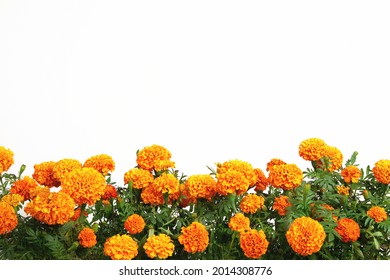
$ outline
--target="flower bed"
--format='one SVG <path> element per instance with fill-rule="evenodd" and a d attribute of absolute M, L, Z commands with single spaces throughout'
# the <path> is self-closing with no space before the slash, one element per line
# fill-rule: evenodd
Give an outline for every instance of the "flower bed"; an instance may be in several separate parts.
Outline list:
<path fill-rule="evenodd" d="M 177 170 L 168 150 L 160 145 L 153 145 L 137 151 L 136 166 L 124 174 L 123 184 L 112 182 L 111 175 L 115 168 L 115 163 L 109 155 L 96 155 L 82 163 L 75 159 L 65 159 L 35 164 L 33 176 L 22 176 L 26 166 L 22 165 L 18 174 L 6 173 L 14 163 L 12 150 L 0 146 L 0 259 L 9 259 L 236 259 L 390 259 L 390 223 L 388 219 L 389 207 L 390 160 L 378 160 L 373 168 L 359 168 L 356 162 L 357 152 L 344 162 L 342 153 L 335 147 L 329 146 L 321 139 L 311 138 L 301 142 L 297 150 L 302 159 L 311 162 L 312 167 L 302 171 L 296 164 L 287 163 L 280 159 L 270 159 L 265 172 L 242 160 L 230 160 L 208 168 L 210 173 L 187 176 Z"/>

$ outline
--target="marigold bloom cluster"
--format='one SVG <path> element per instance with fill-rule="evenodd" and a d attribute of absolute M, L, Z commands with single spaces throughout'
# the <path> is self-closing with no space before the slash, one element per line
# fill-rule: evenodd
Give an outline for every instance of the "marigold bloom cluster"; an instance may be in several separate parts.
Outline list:
<path fill-rule="evenodd" d="M 136 214 L 131 214 L 126 220 L 124 224 L 124 228 L 131 234 L 136 234 L 142 232 L 145 226 L 145 222 L 143 218 L 140 215 Z"/>
<path fill-rule="evenodd" d="M 109 257 L 113 260 L 130 260 L 138 255 L 138 244 L 133 238 L 126 234 L 121 235 L 117 234 L 107 239 L 104 244 L 104 254 Z"/>
<path fill-rule="evenodd" d="M 290 202 L 289 204 L 288 197 L 283 195 L 282 195 L 279 197 L 275 197 L 273 205 L 273 210 L 276 210 L 280 216 L 285 216 L 287 212 L 287 208 L 293 205 Z"/>
<path fill-rule="evenodd" d="M 315 161 L 320 160 L 324 155 L 325 157 L 327 144 L 321 139 L 317 138 L 311 138 L 304 140 L 300 143 L 299 148 L 299 156 L 306 160 L 311 161 Z"/>
<path fill-rule="evenodd" d="M 345 186 L 336 186 L 337 192 L 339 194 L 345 195 L 349 195 L 350 188 Z"/>
<path fill-rule="evenodd" d="M 210 175 L 206 174 L 204 175 L 193 175 L 189 177 L 188 178 L 185 183 L 185 186 L 188 190 L 190 197 L 197 198 L 204 198 L 210 200 L 216 193 L 216 183 L 215 179 Z"/>
<path fill-rule="evenodd" d="M 106 185 L 104 193 L 102 196 L 103 201 L 104 200 L 108 200 L 112 198 L 117 198 L 118 196 L 117 190 L 116 190 L 115 186 L 111 185 Z"/>
<path fill-rule="evenodd" d="M 341 237 L 343 242 L 347 243 L 348 242 L 355 242 L 360 236 L 360 229 L 358 224 L 353 220 L 349 218 L 342 218 L 337 221 L 337 226 L 335 229 Z"/>
<path fill-rule="evenodd" d="M 332 172 L 341 168 L 343 161 L 343 156 L 341 152 L 338 148 L 331 146 L 326 146 L 326 149 L 324 157 L 328 159 L 329 161 L 328 171 Z M 315 163 L 317 163 L 317 167 L 321 168 L 325 168 L 320 160 Z"/>
<path fill-rule="evenodd" d="M 302 256 L 307 256 L 317 252 L 320 250 L 326 237 L 326 234 L 322 225 L 317 221 L 309 217 L 301 217 L 294 220 L 286 233 L 286 237 L 289 244 L 293 251 Z"/>
<path fill-rule="evenodd" d="M 136 160 L 139 168 L 151 171 L 154 170 L 158 171 L 165 170 L 175 167 L 175 163 L 171 161 L 171 153 L 165 148 L 161 146 L 157 145 L 153 145 L 144 148 L 137 153 L 137 158 Z"/>
<path fill-rule="evenodd" d="M 0 201 L 8 204 L 13 207 L 15 207 L 20 204 L 20 203 L 24 201 L 23 197 L 21 195 L 17 194 L 8 194 L 4 196 L 3 196 Z"/>
<path fill-rule="evenodd" d="M 0 201 L 0 235 L 8 233 L 15 229 L 18 224 L 18 221 L 14 208 L 6 202 Z"/>
<path fill-rule="evenodd" d="M 246 257 L 254 259 L 257 259 L 264 255 L 267 251 L 269 243 L 266 238 L 266 236 L 263 230 L 258 231 L 253 229 L 248 231 L 240 233 L 240 246 Z"/>
<path fill-rule="evenodd" d="M 28 200 L 33 198 L 36 190 L 39 186 L 35 180 L 28 176 L 26 176 L 21 179 L 14 182 L 11 187 L 10 192 L 12 194 L 18 194 L 22 196 L 24 200 Z"/>
<path fill-rule="evenodd" d="M 178 194 L 180 191 L 179 187 L 180 183 L 178 179 L 172 174 L 168 173 L 163 173 L 163 174 L 155 179 L 152 185 L 154 189 L 163 194 L 165 193 L 174 194 Z"/>
<path fill-rule="evenodd" d="M 268 180 L 263 171 L 259 168 L 255 168 L 254 170 L 256 174 L 257 178 L 257 180 L 255 186 L 255 191 L 265 191 L 267 187 L 269 184 Z"/>
<path fill-rule="evenodd" d="M 111 156 L 104 154 L 99 154 L 101 155 L 96 155 L 89 158 L 84 162 L 83 167 L 89 167 L 94 169 L 101 173 L 101 174 L 105 176 L 114 171 L 115 169 L 115 163 L 112 158 Z"/>
<path fill-rule="evenodd" d="M 85 248 L 90 248 L 96 245 L 97 243 L 97 241 L 95 233 L 93 229 L 89 228 L 85 228 L 81 230 L 78 236 L 79 244 Z"/>
<path fill-rule="evenodd" d="M 153 187 L 154 186 L 149 186 L 149 187 L 142 189 L 141 196 L 143 203 L 147 204 L 156 205 L 160 205 L 164 204 L 164 195 Z"/>
<path fill-rule="evenodd" d="M 254 186 L 256 183 L 258 178 L 256 173 L 254 169 L 250 163 L 240 160 L 231 160 L 225 162 L 221 164 L 217 163 L 217 174 L 222 174 L 227 172 L 230 170 L 234 170 L 239 172 L 242 173 L 248 182 L 248 186 Z"/>
<path fill-rule="evenodd" d="M 181 234 L 178 238 L 179 243 L 183 245 L 186 252 L 193 253 L 201 252 L 205 251 L 209 243 L 209 234 L 204 225 L 198 222 L 193 222 L 187 227 L 182 227 Z"/>
<path fill-rule="evenodd" d="M 7 171 L 11 167 L 14 162 L 14 157 L 13 159 L 14 154 L 11 150 L 6 148 L 2 146 L 0 146 L 0 174 Z"/>
<path fill-rule="evenodd" d="M 290 190 L 295 188 L 301 184 L 303 179 L 303 173 L 297 165 L 293 164 L 281 164 L 279 165 L 274 165 L 270 171 L 268 180 L 271 185 L 277 188 L 281 188 L 285 190 Z"/>
<path fill-rule="evenodd" d="M 38 220 L 49 225 L 59 224 L 63 224 L 69 221 L 74 215 L 75 201 L 67 194 L 62 191 L 56 192 L 52 192 L 48 188 L 39 192 L 36 197 L 27 204 L 24 209 L 26 213 Z"/>
<path fill-rule="evenodd" d="M 387 214 L 384 208 L 377 206 L 373 206 L 367 211 L 367 215 L 373 219 L 378 223 L 383 221 L 387 220 Z"/>
<path fill-rule="evenodd" d="M 132 187 L 136 189 L 141 189 L 149 187 L 153 182 L 154 178 L 150 171 L 142 169 L 137 168 L 133 168 L 126 172 L 124 176 L 124 184 L 129 184 L 127 183 L 132 182 Z"/>
<path fill-rule="evenodd" d="M 160 235 L 155 235 L 148 237 L 143 247 L 145 251 L 149 258 L 167 259 L 169 257 L 173 254 L 175 247 L 172 240 L 171 239 L 168 235 L 164 234 L 158 234 Z"/>
<path fill-rule="evenodd" d="M 274 166 L 286 164 L 288 164 L 282 160 L 277 158 L 274 158 L 270 160 L 267 164 L 266 172 L 267 171 L 271 171 Z"/>
<path fill-rule="evenodd" d="M 56 162 L 53 167 L 53 177 L 57 180 L 62 183 L 62 179 L 66 176 L 66 174 L 76 169 L 80 169 L 83 167 L 82 166 L 81 162 L 75 159 L 63 159 Z"/>
<path fill-rule="evenodd" d="M 80 169 L 76 169 L 68 173 L 63 177 L 62 182 L 62 190 L 70 195 L 75 201 L 79 205 L 85 204 L 92 205 L 98 200 L 99 200 L 104 193 L 106 188 L 106 182 L 104 176 L 96 170 L 91 168 L 84 167 Z"/>
<path fill-rule="evenodd" d="M 390 184 L 390 160 L 384 160 L 384 159 L 376 162 L 372 170 L 374 175 L 374 176 L 378 182 L 385 184 Z"/>
<path fill-rule="evenodd" d="M 357 183 L 359 180 L 361 176 L 361 172 L 357 166 L 349 165 L 351 166 L 348 166 L 341 171 L 341 175 L 346 183 Z"/>
<path fill-rule="evenodd" d="M 229 170 L 223 173 L 217 173 L 217 180 L 216 189 L 219 194 L 224 196 L 235 193 L 238 194 L 242 194 L 246 192 L 249 186 L 248 181 L 242 173 L 238 171 L 234 170 Z"/>
<path fill-rule="evenodd" d="M 249 194 L 245 196 L 244 196 L 241 201 L 240 203 L 240 207 L 243 212 L 248 214 L 249 213 L 255 214 L 253 213 L 255 213 L 264 206 L 264 201 L 265 201 L 264 197 L 254 194 Z"/>
<path fill-rule="evenodd" d="M 43 162 L 39 164 L 35 164 L 34 167 L 34 172 L 32 176 L 33 179 L 41 185 L 48 187 L 57 187 L 60 185 L 60 181 L 59 181 L 55 178 L 53 169 L 56 163 L 57 162 L 51 161 L 47 161 L 49 162 Z"/>
<path fill-rule="evenodd" d="M 241 232 L 248 230 L 250 230 L 250 219 L 243 214 L 241 213 L 237 213 L 232 217 L 230 219 L 228 225 L 231 230 Z"/>

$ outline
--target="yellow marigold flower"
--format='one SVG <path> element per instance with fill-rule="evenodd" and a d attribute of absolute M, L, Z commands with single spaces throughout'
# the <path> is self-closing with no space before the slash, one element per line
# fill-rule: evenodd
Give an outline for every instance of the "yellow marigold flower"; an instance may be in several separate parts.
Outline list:
<path fill-rule="evenodd" d="M 204 175 L 193 175 L 189 177 L 188 178 L 185 183 L 186 188 L 187 188 L 190 195 L 190 197 L 197 198 L 204 198 L 210 200 L 216 193 L 216 184 L 217 184 L 215 180 L 211 175 L 206 174 Z"/>
<path fill-rule="evenodd" d="M 18 223 L 18 221 L 14 208 L 6 202 L 0 201 L 0 235 L 8 233 L 15 229 Z"/>
<path fill-rule="evenodd" d="M 168 257 L 172 256 L 175 247 L 172 240 L 171 239 L 168 235 L 164 234 L 158 234 L 160 235 L 155 235 L 148 237 L 143 247 L 147 255 L 151 258 L 167 259 Z"/>
<path fill-rule="evenodd" d="M 90 248 L 96 245 L 97 243 L 97 241 L 95 233 L 93 229 L 89 228 L 85 228 L 81 230 L 78 236 L 79 244 L 85 248 Z"/>
<path fill-rule="evenodd" d="M 181 227 L 181 234 L 178 238 L 179 243 L 183 245 L 186 252 L 193 253 L 201 252 L 205 251 L 209 243 L 209 234 L 204 225 L 198 222 L 193 222 L 187 227 Z"/>
<path fill-rule="evenodd" d="M 287 163 L 282 160 L 277 158 L 274 158 L 270 160 L 267 164 L 266 172 L 267 171 L 271 171 L 271 169 L 276 165 L 280 165 L 285 164 Z"/>
<path fill-rule="evenodd" d="M 247 180 L 248 182 L 248 188 L 249 186 L 253 186 L 256 184 L 258 177 L 251 164 L 247 162 L 239 160 L 231 160 L 225 162 L 221 164 L 217 163 L 217 172 L 218 174 L 222 174 L 227 172 L 230 170 L 234 170 L 239 172 L 242 173 Z"/>
<path fill-rule="evenodd" d="M 342 218 L 337 221 L 337 226 L 335 229 L 341 237 L 343 242 L 347 243 L 348 242 L 355 242 L 360 236 L 360 229 L 358 224 L 353 220 L 349 218 Z"/>
<path fill-rule="evenodd" d="M 237 213 L 232 217 L 230 219 L 228 225 L 231 230 L 241 232 L 245 231 L 250 230 L 250 220 L 249 218 L 244 216 L 245 215 L 241 213 Z"/>
<path fill-rule="evenodd" d="M 54 173 L 53 169 L 55 164 L 57 164 L 53 161 L 49 161 L 47 162 L 43 162 L 39 164 L 35 164 L 34 167 L 34 172 L 32 176 L 39 184 L 44 186 L 51 187 L 57 187 L 60 185 L 60 181 L 59 181 L 54 177 Z"/>
<path fill-rule="evenodd" d="M 161 146 L 157 145 L 153 145 L 144 148 L 137 153 L 137 158 L 136 160 L 139 168 L 147 170 L 152 171 L 153 169 L 157 171 L 166 170 L 171 167 L 175 167 L 175 163 L 170 160 L 171 154 L 167 149 Z"/>
<path fill-rule="evenodd" d="M 303 177 L 303 173 L 297 165 L 293 164 L 282 164 L 280 165 L 275 165 L 270 171 L 268 181 L 269 179 L 270 184 L 277 188 L 281 188 L 285 190 L 289 190 L 293 189 L 297 187 L 302 183 Z"/>
<path fill-rule="evenodd" d="M 273 206 L 273 210 L 277 210 L 279 215 L 281 216 L 285 216 L 287 211 L 287 208 L 293 205 L 288 201 L 288 197 L 286 196 L 281 195 L 280 197 L 275 197 Z"/>
<path fill-rule="evenodd" d="M 390 160 L 380 160 L 376 162 L 375 165 L 372 170 L 373 172 L 373 174 L 377 181 L 384 184 L 390 184 Z"/>
<path fill-rule="evenodd" d="M 8 194 L 4 196 L 3 196 L 0 201 L 8 204 L 13 207 L 15 207 L 20 204 L 20 203 L 24 201 L 23 197 L 21 195 L 17 194 Z"/>
<path fill-rule="evenodd" d="M 96 170 L 91 168 L 84 167 L 80 169 L 75 169 L 65 175 L 62 180 L 62 187 L 63 191 L 69 194 L 75 201 L 79 205 L 85 204 L 92 205 L 101 198 L 105 191 L 106 186 L 106 182 L 104 176 Z"/>
<path fill-rule="evenodd" d="M 163 174 L 155 179 L 154 180 L 152 185 L 155 190 L 164 194 L 165 193 L 173 194 L 181 192 L 179 187 L 180 183 L 179 181 L 173 174 L 163 173 Z"/>
<path fill-rule="evenodd" d="M 114 171 L 115 169 L 115 163 L 112 158 L 111 156 L 104 154 L 99 154 L 101 155 L 96 155 L 89 158 L 84 162 L 83 167 L 89 167 L 94 169 L 101 173 L 101 174 L 105 176 Z"/>
<path fill-rule="evenodd" d="M 136 168 L 134 168 L 125 173 L 124 178 L 124 184 L 128 184 L 131 180 L 132 184 L 133 182 L 132 187 L 136 189 L 141 189 L 145 188 L 149 186 L 153 183 L 154 179 L 154 178 L 150 171 L 142 169 Z"/>
<path fill-rule="evenodd" d="M 116 190 L 115 186 L 111 185 L 106 185 L 104 193 L 102 196 L 102 199 L 107 200 L 109 200 L 111 198 L 117 198 L 118 196 L 117 190 Z"/>
<path fill-rule="evenodd" d="M 82 163 L 75 159 L 63 159 L 61 160 L 56 162 L 53 167 L 53 176 L 54 178 L 62 183 L 62 179 L 66 176 L 66 174 L 76 169 L 81 169 L 82 167 Z"/>
<path fill-rule="evenodd" d="M 322 158 L 326 153 L 326 149 L 327 145 L 322 139 L 316 138 L 311 138 L 304 140 L 300 143 L 299 148 L 299 156 L 306 160 L 311 161 L 316 161 Z"/>
<path fill-rule="evenodd" d="M 266 238 L 266 236 L 263 230 L 259 230 L 259 231 L 253 229 L 248 231 L 240 233 L 240 246 L 246 257 L 254 259 L 257 259 L 264 255 L 267 251 L 269 243 Z"/>
<path fill-rule="evenodd" d="M 348 166 L 341 171 L 341 175 L 346 183 L 351 183 L 349 182 L 356 183 L 359 181 L 359 180 L 361 176 L 361 172 L 358 167 L 350 165 L 351 166 Z"/>
<path fill-rule="evenodd" d="M 2 146 L 0 146 L 0 174 L 7 171 L 12 166 L 14 162 L 14 157 L 13 159 L 14 154 L 11 150 L 6 148 Z"/>
<path fill-rule="evenodd" d="M 120 235 L 118 234 L 109 238 L 108 238 L 104 244 L 104 254 L 109 257 L 113 260 L 130 260 L 138 255 L 138 246 L 137 242 L 133 240 L 133 238 L 126 234 Z"/>
<path fill-rule="evenodd" d="M 10 189 L 10 193 L 13 194 L 18 194 L 22 196 L 23 200 L 27 200 L 32 199 L 32 195 L 34 192 L 39 186 L 35 180 L 28 176 L 26 176 L 21 179 L 14 182 L 11 187 Z"/>
<path fill-rule="evenodd" d="M 24 209 L 26 213 L 38 220 L 49 225 L 60 224 L 64 224 L 70 220 L 74 215 L 75 201 L 67 194 L 62 191 L 56 192 L 50 192 L 48 187 L 46 191 L 40 191 L 37 196 L 26 205 Z"/>
<path fill-rule="evenodd" d="M 317 221 L 309 217 L 301 217 L 294 220 L 291 224 L 286 234 L 287 240 L 293 251 L 302 256 L 307 256 L 317 252 L 320 250 L 326 237 L 326 234 L 324 230 L 322 225 Z"/>
<path fill-rule="evenodd" d="M 345 195 L 349 195 L 350 188 L 345 186 L 336 186 L 337 192 L 338 194 Z"/>
<path fill-rule="evenodd" d="M 256 174 L 257 178 L 257 180 L 255 186 L 255 191 L 265 191 L 269 183 L 267 178 L 263 172 L 260 168 L 255 168 L 254 170 Z"/>
<path fill-rule="evenodd" d="M 254 194 L 249 194 L 242 198 L 242 199 L 240 203 L 240 207 L 243 212 L 248 214 L 249 213 L 255 214 L 253 213 L 255 213 L 264 206 L 264 197 Z"/>
<path fill-rule="evenodd" d="M 127 218 L 124 224 L 124 228 L 131 234 L 136 234 L 142 232 L 145 226 L 145 222 L 143 218 L 139 215 L 137 214 L 133 214 Z"/>
<path fill-rule="evenodd" d="M 330 163 L 328 167 L 328 171 L 332 172 L 341 168 L 343 160 L 343 156 L 341 152 L 338 148 L 331 146 L 326 146 L 326 151 L 324 157 L 329 158 L 327 159 L 331 162 Z M 317 163 L 317 167 L 322 168 L 322 163 L 319 159 L 316 163 Z"/>
<path fill-rule="evenodd" d="M 367 211 L 367 215 L 376 221 L 378 223 L 387 220 L 387 214 L 384 208 L 377 206 L 373 206 Z"/>
<path fill-rule="evenodd" d="M 162 192 L 157 190 L 152 186 L 150 186 L 143 189 L 142 188 L 141 197 L 142 201 L 146 204 L 156 205 L 160 205 L 164 204 L 164 196 Z"/>
<path fill-rule="evenodd" d="M 217 180 L 216 189 L 219 194 L 225 196 L 229 194 L 235 193 L 238 195 L 245 193 L 248 189 L 249 185 L 249 183 L 244 174 L 238 171 L 234 170 L 228 170 L 227 172 L 221 173 L 217 173 Z"/>

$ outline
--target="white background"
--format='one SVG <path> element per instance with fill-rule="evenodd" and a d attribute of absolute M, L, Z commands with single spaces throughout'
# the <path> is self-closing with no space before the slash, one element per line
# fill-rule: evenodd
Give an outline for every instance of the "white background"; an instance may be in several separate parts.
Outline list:
<path fill-rule="evenodd" d="M 390 159 L 388 103 L 385 98 L 390 89 L 390 5 L 388 1 L 220 1 L 209 0 L 181 1 L 36 1 L 0 0 L 0 145 L 11 149 L 15 154 L 15 164 L 10 171 L 16 171 L 23 162 L 29 166 L 25 175 L 32 175 L 34 163 L 74 157 L 82 162 L 90 156 L 104 153 L 112 156 L 117 164 L 113 177 L 121 184 L 124 172 L 135 166 L 135 150 L 154 144 L 159 144 L 169 149 L 178 169 L 188 175 L 209 172 L 205 166 L 231 159 L 245 160 L 265 171 L 266 163 L 275 156 L 305 169 L 309 164 L 298 156 L 299 142 L 310 137 L 318 137 L 339 148 L 347 160 L 354 150 L 359 152 L 358 161 L 362 167 L 373 166 L 378 159 Z"/>

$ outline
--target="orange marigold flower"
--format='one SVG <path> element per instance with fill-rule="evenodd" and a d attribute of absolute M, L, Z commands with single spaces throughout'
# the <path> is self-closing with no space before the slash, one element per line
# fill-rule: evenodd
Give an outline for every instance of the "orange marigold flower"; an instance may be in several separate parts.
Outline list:
<path fill-rule="evenodd" d="M 152 185 L 155 190 L 164 194 L 165 193 L 173 194 L 181 192 L 179 187 L 180 183 L 178 179 L 172 174 L 168 173 L 163 173 L 163 174 L 155 179 L 154 180 Z"/>
<path fill-rule="evenodd" d="M 164 196 L 162 192 L 157 190 L 152 186 L 150 186 L 143 189 L 142 188 L 141 197 L 142 201 L 146 204 L 156 205 L 160 205 L 164 204 Z"/>
<path fill-rule="evenodd" d="M 15 229 L 18 223 L 18 221 L 14 208 L 6 202 L 0 201 L 0 235 L 8 233 Z"/>
<path fill-rule="evenodd" d="M 248 231 L 240 233 L 240 246 L 246 257 L 254 259 L 257 259 L 264 255 L 267 251 L 269 243 L 266 238 L 266 236 L 263 230 L 259 230 L 259 231 L 253 229 Z"/>
<path fill-rule="evenodd" d="M 357 183 L 359 180 L 361 176 L 361 172 L 357 166 L 349 165 L 351 166 L 348 166 L 341 171 L 341 175 L 346 183 Z"/>
<path fill-rule="evenodd" d="M 147 187 L 151 185 L 153 183 L 154 179 L 154 178 L 150 171 L 142 169 L 136 168 L 134 168 L 125 173 L 124 178 L 124 184 L 128 184 L 131 180 L 132 184 L 132 188 L 138 189 L 142 189 Z"/>
<path fill-rule="evenodd" d="M 280 165 L 285 164 L 287 163 L 282 160 L 277 158 L 274 158 L 270 160 L 267 164 L 267 166 L 266 171 L 270 171 L 275 165 Z"/>
<path fill-rule="evenodd" d="M 180 190 L 180 206 L 184 208 L 196 202 L 197 201 L 196 197 L 193 197 L 190 193 L 188 188 L 189 187 L 184 184 L 182 184 L 179 186 Z"/>
<path fill-rule="evenodd" d="M 289 190 L 293 189 L 297 187 L 302 183 L 303 177 L 303 173 L 297 165 L 293 164 L 282 164 L 280 165 L 275 165 L 270 171 L 268 181 L 269 179 L 270 184 L 277 188 L 281 188 L 285 190 Z"/>
<path fill-rule="evenodd" d="M 111 198 L 117 198 L 118 194 L 116 189 L 115 186 L 111 185 L 106 185 L 104 193 L 102 196 L 102 199 L 107 200 L 109 200 Z"/>
<path fill-rule="evenodd" d="M 257 180 L 255 186 L 255 191 L 265 191 L 269 183 L 267 178 L 263 172 L 260 168 L 255 168 L 254 170 L 256 174 L 257 178 Z"/>
<path fill-rule="evenodd" d="M 331 146 L 326 146 L 326 151 L 324 156 L 325 156 L 329 161 L 328 171 L 332 172 L 341 168 L 343 160 L 343 156 L 341 152 L 338 148 Z M 316 163 L 317 163 L 317 167 L 322 168 L 322 163 L 319 159 Z"/>
<path fill-rule="evenodd" d="M 375 165 L 372 170 L 373 172 L 373 174 L 377 181 L 384 184 L 390 184 L 390 160 L 380 160 L 376 162 Z"/>
<path fill-rule="evenodd" d="M 217 180 L 216 189 L 219 194 L 225 196 L 229 194 L 235 193 L 238 195 L 245 193 L 248 190 L 249 184 L 248 180 L 246 179 L 244 174 L 238 171 L 234 170 L 228 170 L 227 172 L 221 173 L 217 173 Z"/>
<path fill-rule="evenodd" d="M 349 195 L 350 188 L 345 186 L 336 186 L 337 192 L 338 194 L 345 195 Z"/>
<path fill-rule="evenodd" d="M 209 234 L 204 225 L 198 222 L 193 222 L 187 227 L 181 227 L 181 234 L 178 238 L 179 243 L 183 245 L 186 252 L 193 253 L 201 252 L 205 251 L 209 243 Z"/>
<path fill-rule="evenodd" d="M 248 182 L 248 188 L 249 186 L 253 186 L 256 184 L 257 180 L 257 175 L 252 166 L 250 163 L 240 160 L 232 160 L 224 162 L 223 164 L 217 163 L 217 174 L 222 174 L 227 172 L 230 170 L 234 170 L 239 172 L 242 173 Z"/>
<path fill-rule="evenodd" d="M 72 218 L 70 218 L 74 221 L 77 221 L 79 218 L 81 214 L 81 209 L 79 206 L 74 212 L 74 214 Z M 88 215 L 87 211 L 84 211 L 83 214 L 86 218 Z"/>
<path fill-rule="evenodd" d="M 126 234 L 120 235 L 118 234 L 109 238 L 108 238 L 104 244 L 104 254 L 109 257 L 113 260 L 130 260 L 138 255 L 138 246 L 137 242 L 133 240 L 133 238 Z"/>
<path fill-rule="evenodd" d="M 66 175 L 68 173 L 76 169 L 81 169 L 82 167 L 82 163 L 75 159 L 63 159 L 61 160 L 56 162 L 53 167 L 53 177 L 57 180 L 61 182 L 62 182 L 62 180 Z"/>
<path fill-rule="evenodd" d="M 68 194 L 62 191 L 56 192 L 51 192 L 47 187 L 45 191 L 40 191 L 37 196 L 26 205 L 24 209 L 26 213 L 38 220 L 49 225 L 60 224 L 64 224 L 70 220 L 74 215 L 75 202 Z"/>
<path fill-rule="evenodd" d="M 13 207 L 15 207 L 20 204 L 20 203 L 24 201 L 23 197 L 21 195 L 17 194 L 8 194 L 4 196 L 3 196 L 0 201 L 8 204 Z"/>
<path fill-rule="evenodd" d="M 304 140 L 300 143 L 299 148 L 299 156 L 306 160 L 311 161 L 316 161 L 322 158 L 326 153 L 326 149 L 327 145 L 322 139 L 316 138 L 311 138 Z"/>
<path fill-rule="evenodd" d="M 147 255 L 151 258 L 167 259 L 168 257 L 172 256 L 175 247 L 172 240 L 171 239 L 168 235 L 164 234 L 158 234 L 160 235 L 155 235 L 148 237 L 143 247 Z"/>
<path fill-rule="evenodd" d="M 85 167 L 80 169 L 76 169 L 68 173 L 63 177 L 62 182 L 62 187 L 63 191 L 69 194 L 75 201 L 79 205 L 85 204 L 92 205 L 98 200 L 99 200 L 104 193 L 107 184 L 103 175 L 96 170 L 88 167 Z"/>
<path fill-rule="evenodd" d="M 367 211 L 367 215 L 376 221 L 378 223 L 387 220 L 387 214 L 384 208 L 377 206 L 373 206 Z"/>
<path fill-rule="evenodd" d="M 14 154 L 11 150 L 6 148 L 2 146 L 0 146 L 0 174 L 7 171 L 11 167 L 14 162 L 14 157 L 13 159 Z"/>
<path fill-rule="evenodd" d="M 43 162 L 39 164 L 35 164 L 34 167 L 34 172 L 32 176 L 39 184 L 44 186 L 51 187 L 57 187 L 60 185 L 60 181 L 59 181 L 55 178 L 53 169 L 55 164 L 57 164 L 53 161 L 49 161 L 47 162 Z"/>
<path fill-rule="evenodd" d="M 216 186 L 217 182 L 215 180 L 211 175 L 206 174 L 204 175 L 193 175 L 189 177 L 188 178 L 185 183 L 185 187 L 187 188 L 190 195 L 190 197 L 197 198 L 204 198 L 210 200 L 216 193 Z"/>
<path fill-rule="evenodd" d="M 293 251 L 302 256 L 307 256 L 317 252 L 320 250 L 326 237 L 326 234 L 322 225 L 317 221 L 309 217 L 301 217 L 294 220 L 291 224 L 286 234 L 287 240 Z"/>
<path fill-rule="evenodd" d="M 288 197 L 286 196 L 281 195 L 280 197 L 275 197 L 273 206 L 273 210 L 277 210 L 279 215 L 281 216 L 285 216 L 287 211 L 287 208 L 293 205 L 288 201 Z"/>
<path fill-rule="evenodd" d="M 95 233 L 93 229 L 89 228 L 85 228 L 81 230 L 78 236 L 79 244 L 85 248 L 90 248 L 96 245 L 97 243 L 97 241 Z"/>
<path fill-rule="evenodd" d="M 253 213 L 255 213 L 264 206 L 264 201 L 265 201 L 264 197 L 254 194 L 249 194 L 242 198 L 242 199 L 240 203 L 240 207 L 243 212 L 248 214 L 249 213 L 255 214 Z"/>
<path fill-rule="evenodd" d="M 172 154 L 167 149 L 161 146 L 157 145 L 153 145 L 144 148 L 137 153 L 137 158 L 136 160 L 139 168 L 151 171 L 154 169 L 155 171 L 167 170 L 168 168 L 175 167 L 175 163 L 170 160 Z"/>
<path fill-rule="evenodd" d="M 10 189 L 10 193 L 13 194 L 18 194 L 22 196 L 23 200 L 27 200 L 32 199 L 34 192 L 39 186 L 35 180 L 28 176 L 26 176 L 22 179 L 18 180 L 13 183 Z"/>
<path fill-rule="evenodd" d="M 111 156 L 104 154 L 99 154 L 101 155 L 96 155 L 89 158 L 84 162 L 83 167 L 89 167 L 94 169 L 101 173 L 101 174 L 105 176 L 114 171 L 115 169 L 115 163 L 112 158 Z"/>
<path fill-rule="evenodd" d="M 142 232 L 145 226 L 145 222 L 143 218 L 139 215 L 137 214 L 133 214 L 127 218 L 124 224 L 124 228 L 131 234 L 136 234 Z"/>
<path fill-rule="evenodd" d="M 238 213 L 231 217 L 228 224 L 228 225 L 231 230 L 241 232 L 248 230 L 250 230 L 250 219 L 243 214 L 242 213 Z"/>
<path fill-rule="evenodd" d="M 343 242 L 347 243 L 348 242 L 355 242 L 360 236 L 360 229 L 358 224 L 353 220 L 349 218 L 342 218 L 337 221 L 337 226 L 335 229 L 341 237 Z"/>

